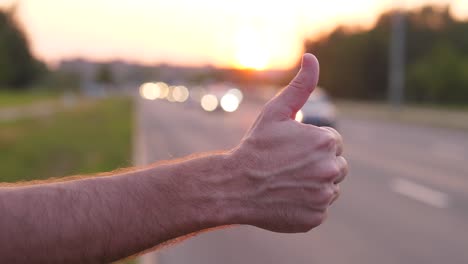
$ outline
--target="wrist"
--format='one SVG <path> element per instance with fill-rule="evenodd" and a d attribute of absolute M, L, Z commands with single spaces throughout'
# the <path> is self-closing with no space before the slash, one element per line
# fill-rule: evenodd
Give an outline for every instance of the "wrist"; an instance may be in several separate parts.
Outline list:
<path fill-rule="evenodd" d="M 194 158 L 190 158 L 183 161 L 172 164 L 165 165 L 152 168 L 150 173 L 153 183 L 158 186 L 165 186 L 165 195 L 158 195 L 159 199 L 164 197 L 164 202 L 160 200 L 154 202 L 157 204 L 165 203 L 171 206 L 166 206 L 165 217 L 171 222 L 163 224 L 175 232 L 172 232 L 174 237 L 213 227 L 234 224 L 239 224 L 243 223 L 243 201 L 242 194 L 236 190 L 238 171 L 239 171 L 230 153 L 226 152 Z M 161 171 L 168 171 L 167 175 L 161 175 Z M 157 212 L 161 210 L 153 210 Z"/>
<path fill-rule="evenodd" d="M 209 228 L 218 226 L 244 223 L 244 216 L 246 201 L 242 180 L 240 167 L 236 160 L 230 152 L 226 152 L 207 157 L 207 161 L 210 169 L 192 181 L 194 186 L 192 195 L 196 198 L 191 201 L 199 201 L 195 203 L 202 206 L 191 207 L 198 209 L 194 213 L 198 219 L 204 226 Z"/>
<path fill-rule="evenodd" d="M 257 187 L 258 182 L 249 175 L 244 159 L 241 159 L 236 149 L 225 153 L 222 157 L 220 164 L 223 164 L 223 169 L 219 179 L 214 186 L 218 192 L 216 193 L 218 204 L 218 208 L 220 208 L 220 220 L 224 222 L 224 224 L 253 224 L 257 215 L 257 211 L 255 197 L 257 191 Z"/>

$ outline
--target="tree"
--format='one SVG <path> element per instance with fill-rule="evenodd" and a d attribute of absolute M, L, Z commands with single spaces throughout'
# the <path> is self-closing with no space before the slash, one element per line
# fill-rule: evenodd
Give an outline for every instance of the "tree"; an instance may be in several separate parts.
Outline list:
<path fill-rule="evenodd" d="M 111 67 L 110 66 L 109 64 L 101 64 L 98 68 L 96 74 L 95 81 L 100 84 L 108 85 L 112 85 L 115 82 Z"/>
<path fill-rule="evenodd" d="M 0 88 L 12 88 L 14 89 L 26 87 L 39 78 L 46 70 L 45 65 L 34 58 L 30 50 L 28 41 L 20 26 L 14 18 L 14 15 L 13 15 L 15 8 L 5 11 L 0 10 Z"/>
<path fill-rule="evenodd" d="M 410 66 L 408 77 L 408 97 L 414 101 L 419 102 L 434 103 L 438 102 L 447 103 L 457 103 L 459 104 L 468 102 L 468 56 L 463 57 L 460 53 L 447 42 L 440 42 L 434 47 L 433 51 L 429 53 L 423 58 Z"/>
<path fill-rule="evenodd" d="M 406 71 L 408 77 L 406 83 L 408 100 L 415 102 L 446 103 L 468 103 L 468 21 L 457 21 L 451 15 L 448 7 L 425 6 L 427 7 L 406 12 L 407 30 L 406 55 Z M 305 50 L 315 54 L 320 61 L 321 67 L 320 84 L 334 96 L 348 98 L 376 100 L 383 100 L 387 94 L 388 72 L 388 56 L 390 29 L 392 13 L 388 12 L 381 15 L 374 27 L 367 30 L 355 30 L 344 27 L 339 27 L 327 36 L 317 40 L 309 40 L 305 42 Z"/>

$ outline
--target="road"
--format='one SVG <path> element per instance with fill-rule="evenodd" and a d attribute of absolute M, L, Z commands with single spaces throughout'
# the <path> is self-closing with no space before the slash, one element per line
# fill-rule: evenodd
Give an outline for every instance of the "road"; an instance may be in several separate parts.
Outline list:
<path fill-rule="evenodd" d="M 321 226 L 305 234 L 278 234 L 247 226 L 238 226 L 203 234 L 174 246 L 163 249 L 150 261 L 158 264 L 265 263 L 410 263 L 468 263 L 468 132 L 422 127 L 378 121 L 354 120 L 343 117 L 339 123 L 339 129 L 345 139 L 345 154 L 350 166 L 350 174 L 342 186 L 342 196 L 331 208 L 328 220 Z M 159 101 L 141 101 L 137 111 L 139 127 L 137 154 L 141 163 L 184 156 L 196 152 L 230 148 L 236 145 L 253 120 L 261 107 L 261 103 L 245 103 L 238 112 L 230 114 L 220 113 L 206 113 L 196 107 Z"/>

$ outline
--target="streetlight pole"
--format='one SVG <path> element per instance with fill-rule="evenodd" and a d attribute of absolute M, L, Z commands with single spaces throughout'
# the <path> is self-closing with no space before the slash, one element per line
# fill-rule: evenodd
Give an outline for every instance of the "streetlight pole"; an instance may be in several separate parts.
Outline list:
<path fill-rule="evenodd" d="M 389 76 L 388 99 L 391 105 L 396 109 L 400 108 L 403 103 L 404 99 L 405 73 L 405 45 L 406 39 L 405 30 L 406 32 L 405 16 L 402 10 L 398 9 L 394 11 L 392 19 L 392 24 L 389 57 Z"/>

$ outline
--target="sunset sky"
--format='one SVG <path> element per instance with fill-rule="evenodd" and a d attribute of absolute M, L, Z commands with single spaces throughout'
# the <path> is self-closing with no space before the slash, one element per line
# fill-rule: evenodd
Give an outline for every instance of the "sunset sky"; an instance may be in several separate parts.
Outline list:
<path fill-rule="evenodd" d="M 35 54 L 42 59 L 52 64 L 64 58 L 81 57 L 99 60 L 120 59 L 145 63 L 159 63 L 163 62 L 180 65 L 204 65 L 209 64 L 225 67 L 250 67 L 259 69 L 272 68 L 288 68 L 297 61 L 305 37 L 316 36 L 329 31 L 338 24 L 368 26 L 372 24 L 380 13 L 398 3 L 407 8 L 417 6 L 426 3 L 451 4 L 454 15 L 463 19 L 468 18 L 468 0 L 408 0 L 404 1 L 390 0 L 344 0 L 314 1 L 295 0 L 281 1 L 238 0 L 232 1 L 196 0 L 51 0 L 21 0 L 18 7 L 18 18 L 25 28 Z M 0 0 L 0 6 L 8 6 L 17 1 L 9 0 Z"/>

